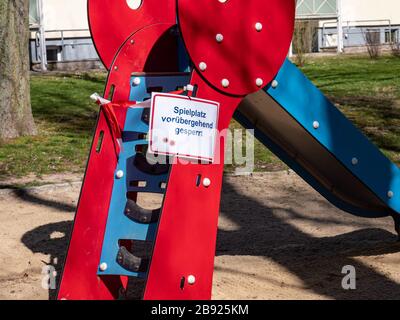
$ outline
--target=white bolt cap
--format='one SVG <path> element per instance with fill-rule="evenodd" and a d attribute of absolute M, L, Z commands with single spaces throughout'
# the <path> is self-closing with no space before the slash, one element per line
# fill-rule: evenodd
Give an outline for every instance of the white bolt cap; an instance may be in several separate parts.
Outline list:
<path fill-rule="evenodd" d="M 224 88 L 228 88 L 230 83 L 229 84 L 229 80 L 227 79 L 223 79 L 221 82 L 221 83 Z"/>
<path fill-rule="evenodd" d="M 135 10 L 139 9 L 142 4 L 143 0 L 126 0 L 127 5 L 133 10 Z"/>
<path fill-rule="evenodd" d="M 114 66 L 114 70 L 118 70 L 118 66 Z"/>
<path fill-rule="evenodd" d="M 393 198 L 394 194 L 394 192 L 390 190 L 389 190 L 387 194 L 387 195 L 389 198 Z"/>
<path fill-rule="evenodd" d="M 116 177 L 119 179 L 123 178 L 124 174 L 125 173 L 121 170 L 118 170 L 116 174 Z"/>
<path fill-rule="evenodd" d="M 191 275 L 189 275 L 188 278 L 188 283 L 189 285 L 193 285 L 194 284 L 196 280 L 195 276 Z"/>
<path fill-rule="evenodd" d="M 272 88 L 277 88 L 279 84 L 277 80 L 273 80 L 271 84 Z"/>
<path fill-rule="evenodd" d="M 263 25 L 259 22 L 258 21 L 255 25 L 255 29 L 259 32 L 263 29 Z"/>
<path fill-rule="evenodd" d="M 352 157 L 352 163 L 353 165 L 357 165 L 359 161 L 358 160 L 355 156 L 353 159 Z"/>
<path fill-rule="evenodd" d="M 207 64 L 204 62 L 202 62 L 199 64 L 199 68 L 201 71 L 205 71 L 207 68 Z"/>
<path fill-rule="evenodd" d="M 204 178 L 203 181 L 203 186 L 205 187 L 209 187 L 211 184 L 211 180 L 208 178 Z"/>
<path fill-rule="evenodd" d="M 106 271 L 108 267 L 107 265 L 108 264 L 104 262 L 102 263 L 101 263 L 99 267 L 100 271 Z"/>
<path fill-rule="evenodd" d="M 256 80 L 256 84 L 259 88 L 260 87 L 262 86 L 264 82 L 263 79 L 259 78 L 257 78 Z"/>
<path fill-rule="evenodd" d="M 137 77 L 136 76 L 133 80 L 133 84 L 136 86 L 140 85 L 141 81 L 141 79 Z"/>
<path fill-rule="evenodd" d="M 222 86 L 225 88 L 229 87 L 230 83 L 228 79 L 223 79 L 221 82 Z"/>
<path fill-rule="evenodd" d="M 222 34 L 217 34 L 216 37 L 216 41 L 220 43 L 222 42 L 224 38 Z"/>
<path fill-rule="evenodd" d="M 320 126 L 319 122 L 318 121 L 314 121 L 313 124 L 314 129 L 318 129 Z"/>

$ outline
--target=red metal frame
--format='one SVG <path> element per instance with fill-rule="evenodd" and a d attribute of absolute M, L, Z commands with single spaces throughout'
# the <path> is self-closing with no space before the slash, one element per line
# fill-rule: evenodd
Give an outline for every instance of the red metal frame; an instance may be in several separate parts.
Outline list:
<path fill-rule="evenodd" d="M 130 9 L 125 0 L 88 0 L 88 16 L 91 33 L 97 51 L 107 69 L 109 69 L 118 51 L 129 36 L 144 27 L 160 23 L 176 24 L 176 1 L 168 0 L 145 0 L 139 9 L 135 10 Z"/>
<path fill-rule="evenodd" d="M 133 72 L 144 72 L 149 56 L 159 39 L 176 24 L 165 23 L 163 24 L 159 23 L 143 28 L 128 37 L 118 52 L 111 66 L 104 95 L 105 97 L 109 97 L 112 86 L 114 86 L 114 92 L 112 97 L 110 97 L 112 101 L 128 101 L 130 92 L 130 77 Z"/>
<path fill-rule="evenodd" d="M 117 159 L 114 149 L 113 141 L 104 114 L 100 113 L 85 175 L 69 247 L 60 284 L 58 299 L 79 299 L 102 300 L 118 298 L 120 289 L 126 287 L 127 277 L 111 276 L 98 277 L 97 273 L 101 252 L 114 178 L 114 172 L 117 165 Z M 128 101 L 130 89 L 129 84 L 130 74 L 134 71 L 138 72 L 144 70 L 148 56 L 158 40 L 172 25 L 168 24 L 157 24 L 136 33 L 129 38 L 140 44 L 140 49 L 132 46 L 131 41 L 126 41 L 120 50 L 113 65 L 118 66 L 110 71 L 105 92 L 106 97 L 112 85 L 116 85 L 112 101 Z M 126 107 L 121 107 L 114 110 L 116 114 L 121 128 L 124 127 L 126 111 Z M 104 132 L 102 147 L 100 153 L 95 152 L 100 131 Z M 129 56 L 135 58 L 133 63 Z"/>
<path fill-rule="evenodd" d="M 198 299 L 203 300 L 211 298 L 212 280 L 220 200 L 224 162 L 224 140 L 222 136 L 221 143 L 217 143 L 216 153 L 221 158 L 218 163 L 206 165 L 178 163 L 173 165 L 169 179 L 151 263 L 144 298 L 151 300 Z M 205 83 L 195 72 L 191 83 L 198 85 L 198 96 L 208 100 L 215 100 L 220 102 L 220 108 L 225 111 L 219 115 L 218 129 L 222 130 L 228 127 L 234 111 L 240 102 L 241 98 L 231 97 L 219 93 Z M 207 178 L 211 180 L 211 186 L 205 187 L 202 183 L 197 187 L 196 181 L 199 174 L 202 179 Z M 196 282 L 192 285 L 186 284 L 189 275 L 195 276 Z M 187 280 L 184 289 L 180 288 L 183 276 Z"/>
<path fill-rule="evenodd" d="M 229 0 L 225 2 L 205 0 L 178 0 L 178 21 L 185 44 L 194 65 L 207 82 L 219 90 L 229 94 L 242 96 L 257 91 L 269 83 L 278 72 L 288 53 L 294 27 L 295 1 L 291 0 L 250 1 L 236 0 Z M 229 86 L 225 88 L 222 84 L 223 79 L 229 80 Z M 222 43 L 215 40 L 218 34 L 223 36 Z M 207 67 L 204 71 L 200 70 L 200 63 L 205 63 Z M 255 79 L 262 79 L 262 83 L 258 86 Z M 261 30 L 256 30 L 256 24 L 260 24 Z"/>
<path fill-rule="evenodd" d="M 222 132 L 227 129 L 233 114 L 243 96 L 258 90 L 272 80 L 285 58 L 291 41 L 294 21 L 294 0 L 249 1 L 231 0 L 224 3 L 206 0 L 183 0 L 173 1 L 145 0 L 139 10 L 133 10 L 128 7 L 125 0 L 88 0 L 88 11 L 91 30 L 96 47 L 103 62 L 110 71 L 105 92 L 107 98 L 114 86 L 112 101 L 128 101 L 130 91 L 130 77 L 133 72 L 158 71 L 174 71 L 174 45 L 168 41 L 168 33 L 175 24 L 178 11 L 180 29 L 187 50 L 197 69 L 193 72 L 191 84 L 197 86 L 197 94 L 200 98 L 220 102 L 218 129 Z M 211 295 L 213 267 L 224 162 L 224 135 L 215 146 L 218 162 L 211 164 L 181 163 L 172 164 L 143 299 L 209 299 Z M 116 299 L 120 289 L 126 285 L 126 278 L 117 276 L 98 277 L 97 273 L 117 159 L 104 115 L 100 113 L 76 216 L 72 237 L 62 279 L 58 299 Z M 120 107 L 115 110 L 120 126 L 124 127 L 126 109 Z M 105 131 L 101 153 L 96 152 L 97 139 L 101 131 Z M 196 183 L 199 177 L 211 179 L 211 186 Z M 223 34 L 224 40 L 218 43 L 215 36 L 219 33 Z M 189 284 L 187 280 L 191 274 L 196 278 L 195 283 Z M 229 79 L 229 86 L 222 86 L 222 79 Z M 206 62 L 206 70 L 200 70 L 200 62 Z M 262 30 L 256 30 L 256 22 L 262 23 Z M 258 78 L 262 79 L 262 85 L 255 83 Z"/>
<path fill-rule="evenodd" d="M 126 285 L 126 278 L 118 277 L 98 277 L 97 273 L 111 195 L 114 178 L 114 173 L 117 162 L 112 136 L 104 114 L 100 112 L 99 117 L 86 171 L 76 214 L 71 238 L 58 293 L 58 299 L 91 299 L 95 300 L 114 299 L 118 298 L 119 289 Z M 115 112 L 119 122 L 123 125 L 125 121 L 126 108 L 116 108 Z M 96 152 L 99 136 L 102 131 L 104 134 L 100 152 Z"/>
<path fill-rule="evenodd" d="M 256 84 L 256 79 L 261 76 L 264 85 L 271 81 L 286 57 L 292 36 L 294 20 L 294 0 L 279 0 L 269 1 L 267 5 L 262 1 L 244 2 L 237 0 L 231 0 L 224 3 L 206 0 L 178 0 L 179 25 L 189 56 L 196 66 L 191 83 L 198 88 L 197 93 L 200 98 L 221 102 L 220 108 L 218 128 L 221 133 L 228 127 L 234 112 L 243 96 L 261 89 Z M 224 145 L 222 141 L 216 150 L 221 162 L 207 165 L 187 164 L 177 164 L 173 165 L 168 184 L 145 291 L 144 299 L 211 299 L 212 277 L 224 159 Z M 199 175 L 212 181 L 210 187 L 197 186 L 196 180 Z M 193 284 L 187 284 L 182 288 L 181 283 L 182 279 L 187 279 L 191 274 L 198 280 Z M 265 28 L 259 33 L 255 27 L 256 21 L 261 21 Z M 224 34 L 224 42 L 217 42 L 214 35 L 221 32 Z M 230 84 L 227 88 L 220 86 L 223 78 L 229 79 Z M 197 67 L 204 61 L 208 67 L 205 71 Z M 267 56 L 265 53 L 265 46 L 271 46 Z M 276 34 L 280 29 L 279 40 Z"/>

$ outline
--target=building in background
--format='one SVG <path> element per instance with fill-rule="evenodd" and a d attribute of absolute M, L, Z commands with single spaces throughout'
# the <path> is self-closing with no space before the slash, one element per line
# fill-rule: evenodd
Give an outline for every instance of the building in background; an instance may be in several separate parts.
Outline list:
<path fill-rule="evenodd" d="M 99 67 L 101 65 L 90 35 L 87 18 L 87 0 L 30 0 L 30 27 L 31 31 L 30 46 L 30 55 L 32 66 L 40 65 L 44 57 L 50 67 L 61 70 L 66 69 Z"/>
<path fill-rule="evenodd" d="M 400 0 L 383 0 L 379 3 L 372 0 L 297 0 L 297 18 L 304 21 L 309 20 L 317 21 L 313 29 L 313 38 L 317 40 L 314 41 L 310 51 L 318 52 L 323 51 L 335 50 L 347 52 L 354 52 L 365 51 L 368 45 L 372 45 L 390 48 L 391 44 L 400 42 Z"/>
<path fill-rule="evenodd" d="M 373 39 L 377 45 L 389 45 L 394 42 L 400 42 L 400 0 L 383 0 L 379 3 L 374 0 L 297 0 L 297 21 L 308 21 L 304 32 L 310 33 L 306 51 L 313 52 L 329 51 L 348 52 L 365 50 L 368 40 Z M 83 68 L 100 67 L 100 63 L 90 35 L 87 18 L 87 0 L 30 0 L 30 20 L 31 34 L 30 45 L 31 61 L 33 66 L 40 65 L 44 71 L 48 65 L 58 69 Z"/>

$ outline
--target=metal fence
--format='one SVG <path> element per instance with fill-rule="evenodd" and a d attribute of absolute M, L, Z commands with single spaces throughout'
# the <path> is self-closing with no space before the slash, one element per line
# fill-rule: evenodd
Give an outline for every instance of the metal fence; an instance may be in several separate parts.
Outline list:
<path fill-rule="evenodd" d="M 390 20 L 363 20 L 361 21 L 347 21 L 343 23 L 343 44 L 344 48 L 352 49 L 353 48 L 360 48 L 370 46 L 390 46 L 399 43 L 400 39 L 400 25 L 392 25 Z M 337 27 L 328 22 L 324 22 L 319 32 L 319 50 L 335 48 L 337 45 L 338 31 Z"/>
<path fill-rule="evenodd" d="M 49 30 L 45 31 L 45 44 L 47 55 L 47 62 L 53 62 L 83 61 L 90 60 L 99 60 L 91 38 L 89 29 L 66 29 L 64 30 Z M 33 62 L 41 62 L 40 49 L 41 45 L 40 40 L 40 30 L 33 30 L 35 35 L 34 48 L 31 47 L 31 58 Z"/>

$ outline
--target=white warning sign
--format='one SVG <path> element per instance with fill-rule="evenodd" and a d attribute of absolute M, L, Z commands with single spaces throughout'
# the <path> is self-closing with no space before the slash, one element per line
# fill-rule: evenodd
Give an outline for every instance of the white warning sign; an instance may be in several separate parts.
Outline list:
<path fill-rule="evenodd" d="M 151 110 L 149 140 L 149 152 L 154 154 L 171 155 L 186 158 L 204 160 L 212 162 L 214 158 L 218 119 L 219 107 L 219 103 L 217 102 L 179 95 L 160 93 L 153 93 L 151 100 Z"/>

